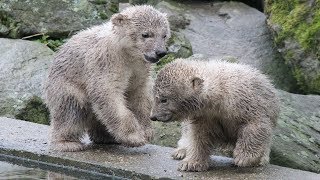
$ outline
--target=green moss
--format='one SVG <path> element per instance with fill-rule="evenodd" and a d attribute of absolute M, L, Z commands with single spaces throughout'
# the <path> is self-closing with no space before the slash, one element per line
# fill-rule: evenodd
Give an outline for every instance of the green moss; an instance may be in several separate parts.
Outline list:
<path fill-rule="evenodd" d="M 156 73 L 157 72 L 166 64 L 178 58 L 186 58 L 190 57 L 193 53 L 192 51 L 192 47 L 190 42 L 184 35 L 177 32 L 171 31 L 171 37 L 168 41 L 167 43 L 169 47 L 169 52 L 166 56 L 161 59 L 155 68 Z"/>
<path fill-rule="evenodd" d="M 175 59 L 177 58 L 175 54 L 171 53 L 169 54 L 168 54 L 164 57 L 158 62 L 156 68 L 155 66 L 155 71 L 157 72 L 166 64 L 171 62 Z"/>
<path fill-rule="evenodd" d="M 107 19 L 108 19 L 108 17 L 106 13 L 104 12 L 100 12 L 99 14 L 100 18 L 104 20 Z"/>
<path fill-rule="evenodd" d="M 287 64 L 291 64 L 290 63 L 288 60 L 293 58 L 294 57 L 294 53 L 293 50 L 288 50 L 285 55 L 285 57 L 284 57 Z"/>
<path fill-rule="evenodd" d="M 293 69 L 293 74 L 297 82 L 299 88 L 299 92 L 300 92 L 303 94 L 320 94 L 320 76 L 318 73 L 317 78 L 312 79 L 305 75 L 301 68 L 300 68 L 296 66 Z"/>
<path fill-rule="evenodd" d="M 314 79 L 308 79 L 307 77 L 300 68 L 296 66 L 293 70 L 293 74 L 297 81 L 298 87 L 299 85 L 300 90 L 307 94 L 312 93 L 320 94 L 320 75 L 316 76 L 318 77 Z"/>
<path fill-rule="evenodd" d="M 20 38 L 19 33 L 21 28 L 21 24 L 20 23 L 15 21 L 12 17 L 5 12 L 1 11 L 0 12 L 0 24 L 1 24 L 8 28 L 9 30 L 9 37 L 14 38 Z"/>
<path fill-rule="evenodd" d="M 20 23 L 14 22 L 13 21 L 10 25 L 9 29 L 10 29 L 9 37 L 14 38 L 20 38 L 20 34 L 19 36 L 20 30 Z"/>
<path fill-rule="evenodd" d="M 314 61 L 320 60 L 320 54 L 319 50 L 320 46 L 320 0 L 317 0 L 311 3 L 311 1 L 301 0 L 284 1 L 280 0 L 266 0 L 266 13 L 271 15 L 269 19 L 273 24 L 279 25 L 280 28 L 275 36 L 275 40 L 278 47 L 282 48 L 285 41 L 294 41 L 291 43 L 297 42 L 299 46 L 297 47 L 284 47 L 286 48 L 283 52 L 286 63 L 292 66 L 293 72 L 300 90 L 307 94 L 310 93 L 320 94 L 320 74 L 312 75 L 300 64 L 301 60 L 300 59 L 306 56 L 315 57 Z"/>
<path fill-rule="evenodd" d="M 294 0 L 290 1 L 274 0 L 267 0 L 266 3 L 270 7 L 266 9 L 267 13 L 272 14 L 270 19 L 273 23 L 281 25 L 281 30 L 276 38 L 276 42 L 279 43 L 288 38 L 289 37 L 295 38 L 302 46 L 305 50 L 309 50 L 313 51 L 316 44 L 319 44 L 319 39 L 315 36 L 319 35 L 320 29 L 320 4 L 318 0 L 314 7 L 314 5 L 310 5 L 307 1 Z"/>
<path fill-rule="evenodd" d="M 114 2 L 111 2 L 108 9 L 113 13 L 115 13 L 119 12 L 119 8 L 118 3 Z"/>
<path fill-rule="evenodd" d="M 3 102 L 2 103 L 0 107 L 0 116 L 6 116 L 10 115 L 9 116 L 15 113 L 16 111 L 16 107 L 15 109 L 16 104 L 16 100 L 12 98 L 9 98 Z"/>
<path fill-rule="evenodd" d="M 314 93 L 320 94 L 320 74 L 318 74 L 317 78 L 311 80 L 310 85 L 310 89 L 313 91 L 311 92 L 316 92 Z"/>
<path fill-rule="evenodd" d="M 44 34 L 39 38 L 34 40 L 36 41 L 44 44 L 54 51 L 57 51 L 61 45 L 62 46 L 65 42 L 67 40 L 63 39 L 51 39 L 50 36 Z"/>
<path fill-rule="evenodd" d="M 307 87 L 304 87 L 305 82 L 305 78 L 302 71 L 300 71 L 302 70 L 298 68 L 294 68 L 294 76 L 297 80 L 298 85 L 302 88 L 304 89 Z"/>
<path fill-rule="evenodd" d="M 317 49 L 315 49 L 320 42 L 320 39 L 315 37 L 320 37 L 320 5 L 318 5 L 318 8 L 317 8 L 312 16 L 313 16 L 311 23 L 307 23 L 305 22 L 300 25 L 296 32 L 296 37 L 304 49 L 314 51 L 314 52 L 319 50 Z"/>
<path fill-rule="evenodd" d="M 49 112 L 45 105 L 42 101 L 40 97 L 34 96 L 25 102 L 25 107 L 22 109 L 20 111 L 15 117 L 15 118 L 19 119 L 36 123 L 45 124 L 49 124 Z"/>

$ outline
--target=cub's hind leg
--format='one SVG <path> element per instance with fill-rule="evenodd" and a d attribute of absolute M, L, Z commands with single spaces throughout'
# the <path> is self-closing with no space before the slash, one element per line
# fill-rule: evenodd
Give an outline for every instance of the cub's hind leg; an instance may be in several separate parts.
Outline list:
<path fill-rule="evenodd" d="M 81 140 L 85 132 L 87 116 L 87 112 L 85 107 L 81 106 L 80 104 L 74 96 L 66 94 L 64 94 L 53 103 L 49 103 L 49 106 L 51 118 L 51 130 L 50 149 L 60 151 L 79 151 L 85 149 L 85 144 L 82 143 Z"/>
<path fill-rule="evenodd" d="M 235 160 L 234 161 L 235 165 L 242 167 L 249 166 L 255 166 L 264 165 L 268 163 L 269 159 L 270 148 L 272 133 L 271 125 L 262 123 L 258 123 L 254 124 L 253 123 L 245 126 L 240 130 L 238 139 L 233 154 Z"/>

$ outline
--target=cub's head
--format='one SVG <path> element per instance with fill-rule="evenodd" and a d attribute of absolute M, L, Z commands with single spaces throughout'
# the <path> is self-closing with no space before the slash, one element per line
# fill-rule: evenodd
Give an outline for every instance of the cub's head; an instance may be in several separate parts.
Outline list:
<path fill-rule="evenodd" d="M 203 80 L 197 76 L 196 70 L 191 67 L 184 66 L 184 63 L 178 62 L 173 63 L 169 64 L 162 69 L 157 76 L 154 87 L 153 91 L 154 97 L 154 102 L 151 114 L 150 119 L 154 121 L 161 121 L 165 122 L 177 120 L 177 121 L 182 120 L 186 118 L 190 115 L 196 112 L 203 107 L 203 101 L 202 103 L 201 93 L 203 90 Z"/>
<path fill-rule="evenodd" d="M 120 13 L 114 14 L 111 19 L 113 26 L 113 30 L 119 37 L 119 42 L 125 51 L 132 56 L 140 58 L 152 63 L 155 63 L 159 61 L 159 59 L 166 55 L 167 52 L 166 47 L 166 42 L 170 36 L 169 24 L 165 14 L 162 13 L 155 9 L 151 6 L 144 5 L 142 6 L 135 6 L 129 7 L 124 10 Z"/>

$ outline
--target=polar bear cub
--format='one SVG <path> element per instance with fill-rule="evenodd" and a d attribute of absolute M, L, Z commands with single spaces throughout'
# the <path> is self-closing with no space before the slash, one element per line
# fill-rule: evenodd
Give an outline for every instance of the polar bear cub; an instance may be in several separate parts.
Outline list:
<path fill-rule="evenodd" d="M 279 102 L 275 89 L 267 77 L 252 67 L 245 65 L 220 61 L 210 61 L 188 60 L 179 59 L 167 65 L 161 70 L 157 76 L 153 91 L 155 99 L 151 115 L 151 120 L 166 122 L 175 120 L 182 121 L 182 136 L 178 143 L 178 147 L 172 155 L 174 159 L 183 159 L 179 167 L 180 171 L 203 171 L 209 169 L 209 158 L 211 150 L 215 146 L 225 146 L 232 147 L 235 166 L 254 166 L 267 164 L 269 160 L 270 147 L 273 129 L 276 125 L 279 112 Z"/>
<path fill-rule="evenodd" d="M 55 57 L 49 72 L 45 87 L 46 103 L 50 113 L 52 130 L 50 144 L 51 149 L 59 151 L 78 151 L 84 149 L 85 145 L 80 141 L 84 134 L 88 133 L 92 143 L 119 143 L 129 146 L 139 146 L 143 145 L 152 138 L 153 132 L 149 117 L 151 109 L 152 95 L 151 96 L 152 80 L 150 76 L 153 64 L 166 54 L 166 42 L 170 36 L 169 24 L 165 15 L 152 7 L 144 5 L 130 7 L 112 16 L 110 21 L 80 32 L 72 37 L 59 51 Z"/>

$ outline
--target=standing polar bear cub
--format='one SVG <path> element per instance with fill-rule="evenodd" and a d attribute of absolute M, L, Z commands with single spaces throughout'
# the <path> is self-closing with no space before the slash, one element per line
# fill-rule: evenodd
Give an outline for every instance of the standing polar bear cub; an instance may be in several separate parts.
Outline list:
<path fill-rule="evenodd" d="M 233 151 L 234 163 L 238 166 L 248 166 L 263 165 L 269 162 L 269 157 L 272 132 L 275 126 L 279 112 L 279 101 L 276 95 L 276 90 L 265 76 L 249 66 L 219 61 L 192 61 L 180 59 L 165 66 L 159 73 L 156 80 L 154 88 L 155 103 L 150 118 L 154 120 L 166 122 L 173 120 L 184 120 L 182 124 L 182 136 L 178 143 L 178 147 L 172 155 L 174 159 L 183 159 L 178 170 L 187 171 L 203 171 L 209 169 L 209 157 L 213 146 L 228 147 L 233 147 Z"/>
<path fill-rule="evenodd" d="M 45 88 L 46 104 L 50 111 L 52 132 L 50 145 L 51 149 L 61 151 L 76 151 L 84 149 L 84 145 L 80 141 L 84 133 L 88 133 L 91 140 L 95 143 L 121 143 L 128 146 L 142 146 L 152 137 L 153 133 L 149 117 L 151 109 L 151 94 L 150 90 L 152 85 L 150 75 L 151 63 L 155 63 L 166 54 L 165 44 L 170 35 L 169 24 L 165 15 L 150 6 L 131 6 L 122 12 L 112 16 L 110 22 L 83 31 L 72 37 L 61 49 L 57 54 L 51 67 Z"/>

